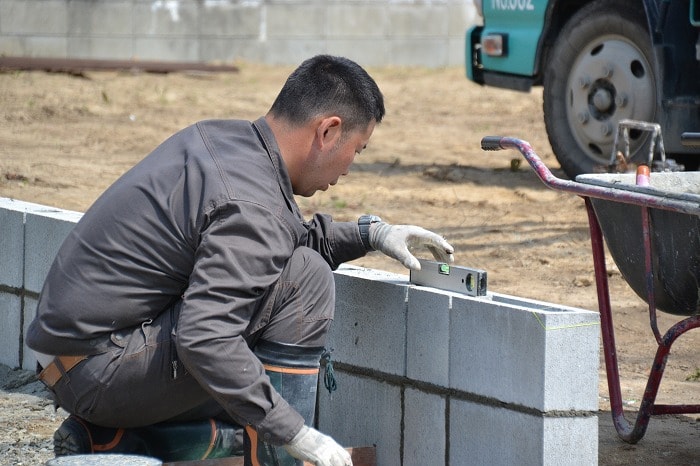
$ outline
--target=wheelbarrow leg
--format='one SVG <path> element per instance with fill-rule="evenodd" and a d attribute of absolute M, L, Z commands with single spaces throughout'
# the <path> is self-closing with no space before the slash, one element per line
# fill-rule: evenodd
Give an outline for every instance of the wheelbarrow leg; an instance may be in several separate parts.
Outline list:
<path fill-rule="evenodd" d="M 596 286 L 601 325 L 601 330 L 606 371 L 613 421 L 619 436 L 626 441 L 631 430 L 630 423 L 625 419 L 622 407 L 622 399 L 614 333 L 605 258 L 604 244 L 601 229 L 589 198 L 584 198 L 589 220 L 589 225 L 596 282 Z"/>
<path fill-rule="evenodd" d="M 627 420 L 624 415 L 619 372 L 605 259 L 604 242 L 601 229 L 589 198 L 585 198 L 589 222 L 598 301 L 600 316 L 604 355 L 613 422 L 619 437 L 624 441 L 633 444 L 637 443 L 644 436 L 651 415 L 668 414 L 678 414 L 700 412 L 700 405 L 656 405 L 655 401 L 671 347 L 675 340 L 684 333 L 694 328 L 700 327 L 700 316 L 689 317 L 677 323 L 669 329 L 663 337 L 659 337 L 655 316 L 655 306 L 650 304 L 650 322 L 658 343 L 658 347 L 641 404 L 634 424 Z"/>

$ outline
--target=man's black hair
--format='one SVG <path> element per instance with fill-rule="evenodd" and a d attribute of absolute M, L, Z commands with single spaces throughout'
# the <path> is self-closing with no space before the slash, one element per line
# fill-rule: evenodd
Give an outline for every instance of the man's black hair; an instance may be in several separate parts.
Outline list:
<path fill-rule="evenodd" d="M 293 124 L 301 125 L 318 116 L 337 115 L 343 120 L 344 130 L 349 131 L 366 128 L 371 121 L 381 122 L 385 112 L 383 97 L 376 83 L 362 67 L 348 58 L 326 55 L 318 55 L 303 62 L 288 78 L 272 106 L 270 112 L 273 116 L 286 119 Z"/>

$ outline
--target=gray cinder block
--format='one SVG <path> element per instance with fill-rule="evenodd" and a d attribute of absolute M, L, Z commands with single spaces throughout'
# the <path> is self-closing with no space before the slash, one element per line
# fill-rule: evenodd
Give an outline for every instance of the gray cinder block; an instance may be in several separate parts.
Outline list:
<path fill-rule="evenodd" d="M 336 308 L 334 320 L 328 340 L 328 345 L 334 349 L 333 358 L 352 365 L 403 376 L 405 372 L 406 318 L 406 301 L 407 285 L 404 276 L 367 269 L 341 268 L 335 273 L 336 291 Z"/>
<path fill-rule="evenodd" d="M 19 357 L 21 314 L 21 297 L 17 295 L 0 291 L 0 363 L 15 368 L 20 364 Z"/>
<path fill-rule="evenodd" d="M 443 464 L 445 458 L 446 442 L 446 397 L 434 394 L 430 394 L 414 389 L 406 388 L 404 395 L 404 411 L 403 466 L 419 466 Z"/>
<path fill-rule="evenodd" d="M 129 36 L 133 35 L 134 5 L 131 0 L 112 0 L 110 1 L 75 1 L 67 2 L 68 20 L 70 36 Z"/>
<path fill-rule="evenodd" d="M 47 35 L 68 34 L 69 30 L 67 22 L 67 2 L 63 0 L 48 0 L 38 1 L 16 0 L 3 0 L 0 4 L 0 32 L 5 33 L 13 33 Z"/>
<path fill-rule="evenodd" d="M 410 287 L 408 297 L 407 340 L 407 376 L 411 379 L 445 387 L 449 386 L 449 357 L 450 313 L 451 299 L 448 294 L 435 293 L 433 289 L 421 287 Z"/>
<path fill-rule="evenodd" d="M 0 254 L 2 266 L 0 269 L 0 285 L 15 288 L 21 288 L 23 284 L 24 236 L 24 220 L 25 214 L 20 205 L 26 206 L 26 203 L 16 203 L 10 199 L 0 198 Z"/>
<path fill-rule="evenodd" d="M 133 7 L 133 31 L 135 35 L 142 36 L 149 35 L 159 37 L 177 37 L 182 38 L 188 36 L 194 40 L 199 31 L 199 11 L 198 2 L 192 1 L 166 2 L 152 2 L 134 3 Z"/>
<path fill-rule="evenodd" d="M 376 445 L 377 464 L 384 466 L 400 466 L 401 410 L 401 388 L 369 378 L 336 371 L 338 382 L 338 390 L 331 395 L 322 385 L 319 389 L 319 428 L 345 446 L 367 446 Z"/>
<path fill-rule="evenodd" d="M 501 466 L 524 465 L 560 466 L 569 465 L 595 465 L 598 461 L 598 420 L 595 415 L 583 416 L 551 416 L 517 411 L 461 400 L 452 400 L 450 410 L 450 464 L 465 464 Z"/>
<path fill-rule="evenodd" d="M 63 241 L 82 215 L 81 213 L 46 207 L 42 209 L 36 209 L 26 214 L 25 237 L 26 245 L 25 250 L 24 281 L 26 290 L 32 292 L 39 293 L 49 269 Z"/>
<path fill-rule="evenodd" d="M 495 294 L 485 298 L 453 297 L 450 336 L 450 387 L 460 390 L 543 411 L 560 410 L 596 410 L 598 401 L 598 375 L 599 354 L 598 337 L 600 330 L 598 313 L 547 303 Z"/>
<path fill-rule="evenodd" d="M 23 322 L 22 335 L 26 335 L 29 326 L 36 315 L 37 299 L 26 296 L 24 298 L 23 309 L 24 317 Z M 21 344 L 22 344 L 22 348 L 21 367 L 26 370 L 35 370 L 37 361 L 34 352 L 26 344 L 23 337 Z"/>

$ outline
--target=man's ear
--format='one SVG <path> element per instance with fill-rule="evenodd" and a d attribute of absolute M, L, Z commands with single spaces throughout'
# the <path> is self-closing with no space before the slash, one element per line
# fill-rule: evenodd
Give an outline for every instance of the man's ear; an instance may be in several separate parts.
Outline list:
<path fill-rule="evenodd" d="M 327 117 L 324 117 L 320 122 L 317 128 L 317 138 L 322 149 L 326 144 L 333 148 L 339 139 L 340 139 L 342 131 L 342 121 L 340 117 L 336 116 L 331 116 Z"/>

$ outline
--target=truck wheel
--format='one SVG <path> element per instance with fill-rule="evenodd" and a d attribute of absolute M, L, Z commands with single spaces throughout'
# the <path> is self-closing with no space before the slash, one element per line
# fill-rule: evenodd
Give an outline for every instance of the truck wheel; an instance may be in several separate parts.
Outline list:
<path fill-rule="evenodd" d="M 572 179 L 578 174 L 605 171 L 611 160 L 618 123 L 622 118 L 652 122 L 656 114 L 657 81 L 653 67 L 652 49 L 644 18 L 639 12 L 639 6 L 633 8 L 607 1 L 598 1 L 584 8 L 572 17 L 563 28 L 548 58 L 548 64 L 545 69 L 543 103 L 545 126 L 553 150 L 564 172 Z M 649 133 L 631 130 L 630 135 L 630 157 L 635 160 L 645 160 L 648 156 Z"/>

